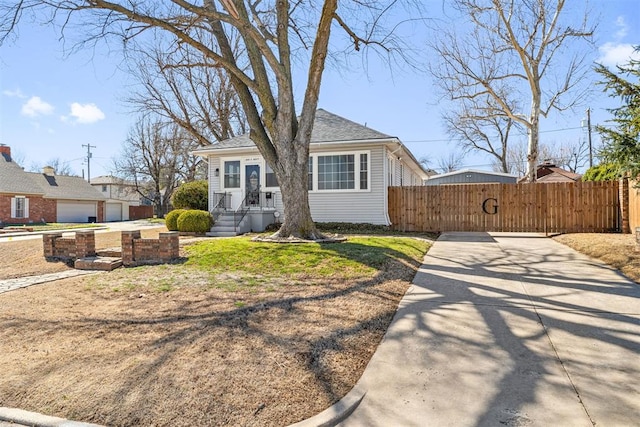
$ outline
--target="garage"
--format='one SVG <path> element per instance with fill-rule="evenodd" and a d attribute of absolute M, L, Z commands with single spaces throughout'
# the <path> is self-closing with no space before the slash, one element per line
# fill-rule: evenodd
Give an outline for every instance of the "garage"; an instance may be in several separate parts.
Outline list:
<path fill-rule="evenodd" d="M 73 201 L 57 201 L 57 222 L 66 223 L 88 223 L 90 217 L 97 218 L 97 202 Z"/>
<path fill-rule="evenodd" d="M 123 209 L 122 210 L 123 204 L 121 203 L 115 202 L 106 202 L 106 221 L 109 222 L 118 221 L 122 221 L 123 219 L 122 215 Z"/>

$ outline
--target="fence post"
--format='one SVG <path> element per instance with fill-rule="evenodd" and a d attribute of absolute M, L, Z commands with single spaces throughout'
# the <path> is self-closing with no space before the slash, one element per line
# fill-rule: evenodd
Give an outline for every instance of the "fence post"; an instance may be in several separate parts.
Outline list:
<path fill-rule="evenodd" d="M 619 180 L 619 193 L 620 215 L 621 223 L 620 221 L 621 228 L 620 232 L 624 234 L 629 234 L 630 232 L 629 201 L 629 181 L 627 177 L 624 177 Z"/>
<path fill-rule="evenodd" d="M 56 256 L 55 244 L 57 239 L 62 237 L 62 233 L 56 232 L 54 233 L 47 233 L 43 234 L 43 249 L 45 258 L 52 258 Z"/>

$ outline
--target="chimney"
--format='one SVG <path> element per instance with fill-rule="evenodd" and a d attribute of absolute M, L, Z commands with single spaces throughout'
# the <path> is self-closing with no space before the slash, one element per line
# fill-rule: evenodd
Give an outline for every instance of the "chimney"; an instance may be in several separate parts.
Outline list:
<path fill-rule="evenodd" d="M 44 175 L 51 176 L 55 176 L 55 170 L 53 167 L 49 166 L 45 166 L 42 170 Z"/>
<path fill-rule="evenodd" d="M 11 156 L 11 151 L 10 146 L 4 145 L 5 144 L 0 144 L 0 155 L 2 155 L 8 162 L 12 161 Z"/>

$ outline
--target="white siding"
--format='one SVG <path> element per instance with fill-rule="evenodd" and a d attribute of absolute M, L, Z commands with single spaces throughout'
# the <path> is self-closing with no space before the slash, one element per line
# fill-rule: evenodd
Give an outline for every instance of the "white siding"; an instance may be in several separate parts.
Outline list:
<path fill-rule="evenodd" d="M 220 177 L 222 174 L 220 162 L 220 157 L 215 157 L 209 156 L 208 159 L 209 171 L 208 169 L 209 189 L 209 193 L 208 204 L 209 210 L 212 210 L 214 206 L 214 193 L 220 192 Z M 215 172 L 218 168 L 218 177 Z"/>
<path fill-rule="evenodd" d="M 369 150 L 370 158 L 369 162 L 370 190 L 366 191 L 342 191 L 309 192 L 309 200 L 312 216 L 315 222 L 351 222 L 355 223 L 388 224 L 386 212 L 386 190 L 384 184 L 384 168 L 383 163 L 386 159 L 384 147 L 377 146 L 363 148 L 359 147 L 356 151 Z M 318 152 L 325 153 L 338 152 L 338 150 L 319 150 L 311 153 L 312 155 Z M 344 148 L 340 151 L 345 152 Z"/>

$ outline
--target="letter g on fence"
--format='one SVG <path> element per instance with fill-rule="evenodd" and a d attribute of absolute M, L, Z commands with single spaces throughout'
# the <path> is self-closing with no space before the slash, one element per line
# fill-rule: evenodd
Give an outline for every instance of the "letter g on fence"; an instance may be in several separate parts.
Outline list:
<path fill-rule="evenodd" d="M 493 198 L 488 198 L 483 201 L 482 205 L 483 213 L 492 215 L 497 214 L 498 210 L 498 206 L 497 199 Z"/>

